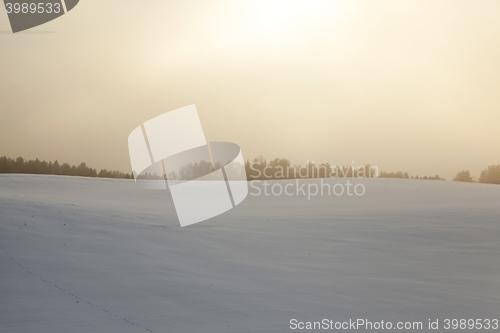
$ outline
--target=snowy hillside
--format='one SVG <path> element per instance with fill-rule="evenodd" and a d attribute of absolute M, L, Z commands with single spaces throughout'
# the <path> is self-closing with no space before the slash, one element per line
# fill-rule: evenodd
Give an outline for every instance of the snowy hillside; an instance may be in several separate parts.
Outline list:
<path fill-rule="evenodd" d="M 377 321 L 423 321 L 450 318 L 499 318 L 500 309 L 500 186 L 437 181 L 381 179 L 364 180 L 366 194 L 361 197 L 316 197 L 309 200 L 301 196 L 250 196 L 236 208 L 218 217 L 186 228 L 180 228 L 169 192 L 140 189 L 131 181 L 88 178 L 26 175 L 0 175 L 0 332 L 68 333 L 85 332 L 290 332 L 290 320 L 317 321 L 327 318 L 338 321 L 361 318 Z"/>

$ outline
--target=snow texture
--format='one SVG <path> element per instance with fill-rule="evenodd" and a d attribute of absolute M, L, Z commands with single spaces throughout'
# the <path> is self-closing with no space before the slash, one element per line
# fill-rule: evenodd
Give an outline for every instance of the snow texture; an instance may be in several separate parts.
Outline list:
<path fill-rule="evenodd" d="M 338 321 L 361 318 L 376 321 L 423 321 L 450 318 L 498 318 L 500 311 L 500 186 L 424 180 L 365 179 L 366 193 L 363 197 L 351 196 L 296 197 L 249 196 L 240 205 L 220 216 L 186 228 L 180 228 L 169 192 L 140 189 L 132 181 L 58 176 L 0 175 L 0 332 L 62 333 L 73 332 L 290 332 L 290 319 L 317 321 L 327 318 Z M 346 180 L 326 180 L 333 183 Z"/>

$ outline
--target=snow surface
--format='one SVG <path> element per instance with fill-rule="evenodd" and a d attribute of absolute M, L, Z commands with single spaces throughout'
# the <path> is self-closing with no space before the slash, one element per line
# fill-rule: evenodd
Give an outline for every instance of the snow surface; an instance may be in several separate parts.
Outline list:
<path fill-rule="evenodd" d="M 327 318 L 338 321 L 361 318 L 377 321 L 423 321 L 450 318 L 498 318 L 500 313 L 500 186 L 437 181 L 382 179 L 363 180 L 367 192 L 363 197 L 333 196 L 314 197 L 309 201 L 304 197 L 250 196 L 233 210 L 207 221 L 181 229 L 168 191 L 141 190 L 132 181 L 56 176 L 0 175 L 0 332 L 290 332 L 289 321 L 293 318 L 303 321 L 317 321 Z"/>

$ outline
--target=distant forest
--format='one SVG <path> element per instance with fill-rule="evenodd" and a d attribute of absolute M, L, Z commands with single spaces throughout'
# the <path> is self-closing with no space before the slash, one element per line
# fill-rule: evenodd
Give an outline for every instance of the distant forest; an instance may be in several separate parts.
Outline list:
<path fill-rule="evenodd" d="M 445 180 L 439 176 L 409 176 L 407 172 L 379 172 L 378 168 L 370 165 L 360 166 L 337 166 L 324 163 L 317 165 L 311 162 L 304 165 L 291 165 L 290 160 L 278 158 L 268 161 L 262 158 L 255 158 L 251 163 L 248 159 L 245 165 L 248 180 L 263 180 L 309 178 L 342 178 L 346 177 L 373 178 L 391 178 L 412 179 Z M 114 170 L 101 169 L 98 173 L 96 169 L 88 167 L 84 161 L 77 166 L 66 163 L 40 161 L 39 159 L 31 160 L 26 160 L 21 157 L 14 159 L 3 156 L 0 159 L 0 173 L 33 174 L 43 174 L 90 177 L 110 178 L 133 179 L 133 174 Z M 500 164 L 489 166 L 482 171 L 477 181 L 483 183 L 500 184 Z M 469 182 L 476 182 L 468 170 L 463 170 L 455 175 L 454 181 Z"/>
<path fill-rule="evenodd" d="M 290 161 L 286 159 L 282 159 L 278 158 L 268 161 L 262 158 L 255 158 L 251 163 L 248 159 L 245 165 L 248 180 L 283 179 L 308 178 L 342 178 L 346 177 L 351 178 L 388 178 L 446 180 L 437 175 L 433 176 L 418 176 L 410 177 L 407 172 L 385 172 L 383 171 L 379 172 L 378 167 L 369 165 L 360 166 L 348 165 L 341 166 L 337 165 L 331 165 L 328 163 L 322 163 L 318 165 L 310 161 L 305 165 L 291 165 Z"/>
<path fill-rule="evenodd" d="M 83 162 L 77 166 L 73 165 L 72 166 L 67 163 L 60 164 L 57 160 L 53 162 L 40 161 L 39 159 L 31 160 L 25 160 L 21 157 L 13 159 L 2 156 L 0 159 L 0 173 L 36 174 L 64 175 L 69 176 L 95 177 L 106 178 L 112 178 L 133 179 L 132 175 L 125 172 L 102 169 L 99 172 L 95 169 L 89 167 Z"/>

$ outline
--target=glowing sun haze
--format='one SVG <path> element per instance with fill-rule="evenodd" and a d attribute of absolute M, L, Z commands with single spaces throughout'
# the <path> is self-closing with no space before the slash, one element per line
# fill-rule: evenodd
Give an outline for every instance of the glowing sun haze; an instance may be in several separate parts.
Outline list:
<path fill-rule="evenodd" d="M 500 6 L 498 1 L 284 1 L 181 1 L 85 0 L 66 16 L 23 33 L 11 34 L 5 10 L 0 12 L 0 155 L 63 161 L 77 164 L 83 161 L 93 167 L 131 171 L 126 143 L 128 134 L 141 123 L 165 112 L 196 103 L 207 141 L 230 141 L 240 145 L 246 159 L 261 155 L 266 158 L 285 157 L 298 164 L 311 160 L 336 164 L 374 164 L 387 171 L 407 171 L 412 175 L 440 175 L 449 179 L 463 169 L 470 169 L 475 177 L 487 165 L 500 163 L 499 135 L 500 113 Z"/>

